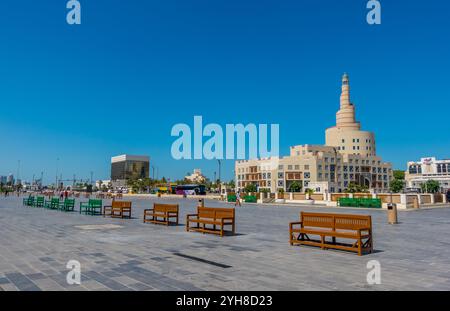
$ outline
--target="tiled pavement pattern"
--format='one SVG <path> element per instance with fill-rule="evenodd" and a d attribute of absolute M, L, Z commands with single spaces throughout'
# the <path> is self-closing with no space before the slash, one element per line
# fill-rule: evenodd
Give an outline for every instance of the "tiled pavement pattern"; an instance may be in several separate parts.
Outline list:
<path fill-rule="evenodd" d="M 181 221 L 184 225 L 185 214 L 194 212 L 197 201 L 189 199 L 165 199 L 133 198 L 134 219 L 124 220 L 81 215 L 77 212 L 67 213 L 42 209 L 22 207 L 21 199 L 10 197 L 0 199 L 0 290 L 450 290 L 450 208 L 445 208 L 404 212 L 399 212 L 400 225 L 387 225 L 386 211 L 327 208 L 323 207 L 266 206 L 247 204 L 237 210 L 237 236 L 222 237 L 185 232 L 184 226 L 170 227 L 141 223 L 142 211 L 156 201 L 181 203 Z M 307 247 L 290 246 L 288 242 L 288 222 L 297 220 L 300 210 L 371 214 L 373 218 L 376 253 L 360 257 L 351 253 Z M 68 285 L 66 281 L 66 263 L 73 259 L 81 262 L 82 278 L 81 285 Z M 368 285 L 366 281 L 367 261 L 377 259 L 381 264 L 381 285 Z M 78 226 L 114 224 L 121 226 L 114 229 L 88 230 Z M 223 206 L 227 204 L 207 200 L 207 206 Z"/>

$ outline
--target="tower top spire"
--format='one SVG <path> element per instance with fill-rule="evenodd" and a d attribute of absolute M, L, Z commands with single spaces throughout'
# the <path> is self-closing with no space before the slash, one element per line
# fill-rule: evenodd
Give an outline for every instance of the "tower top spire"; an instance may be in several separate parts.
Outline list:
<path fill-rule="evenodd" d="M 343 75 L 342 80 L 342 84 L 344 85 L 348 85 L 349 83 L 349 77 L 347 73 L 345 72 Z"/>

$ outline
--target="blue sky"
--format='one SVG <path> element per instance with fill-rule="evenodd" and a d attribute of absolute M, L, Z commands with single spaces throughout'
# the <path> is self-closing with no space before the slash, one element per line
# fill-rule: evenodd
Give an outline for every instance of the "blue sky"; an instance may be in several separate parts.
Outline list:
<path fill-rule="evenodd" d="M 407 161 L 426 156 L 450 157 L 450 39 L 449 1 L 382 1 L 382 25 L 370 27 L 366 22 L 366 0 L 317 1 L 271 0 L 180 0 L 140 1 L 82 0 L 82 25 L 72 27 L 66 23 L 66 1 L 9 0 L 0 2 L 0 131 L 2 135 L 0 158 L 0 175 L 17 172 L 18 159 L 21 163 L 20 176 L 27 180 L 43 171 L 46 182 L 54 181 L 57 157 L 64 179 L 79 177 L 88 178 L 93 170 L 95 179 L 109 178 L 110 156 L 126 153 L 151 155 L 152 165 L 159 167 L 159 177 L 181 178 L 186 172 L 199 167 L 211 178 L 217 169 L 216 161 L 176 161 L 171 158 L 170 148 L 174 138 L 169 135 L 175 123 L 193 124 L 193 115 L 202 115 L 205 123 L 280 123 L 280 154 L 287 154 L 289 146 L 299 144 L 324 144 L 324 129 L 333 125 L 339 104 L 340 81 L 343 71 L 350 74 L 352 95 L 363 129 L 376 132 L 378 154 L 398 168 L 404 170 Z M 223 179 L 231 179 L 233 172 L 233 161 L 227 161 L 222 168 Z"/>

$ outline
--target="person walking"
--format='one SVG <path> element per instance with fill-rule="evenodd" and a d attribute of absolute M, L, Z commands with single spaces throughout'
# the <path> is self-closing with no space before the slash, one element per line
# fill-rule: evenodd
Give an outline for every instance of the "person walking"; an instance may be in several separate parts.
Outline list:
<path fill-rule="evenodd" d="M 240 194 L 239 190 L 237 193 L 236 191 L 236 199 L 235 206 L 239 205 L 241 208 Z"/>

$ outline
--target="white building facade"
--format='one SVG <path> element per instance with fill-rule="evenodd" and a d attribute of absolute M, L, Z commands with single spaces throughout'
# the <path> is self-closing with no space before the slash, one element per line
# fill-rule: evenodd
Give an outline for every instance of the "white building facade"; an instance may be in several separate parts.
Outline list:
<path fill-rule="evenodd" d="M 416 162 L 412 161 L 407 163 L 407 171 L 405 172 L 405 176 L 406 184 L 407 188 L 420 189 L 422 184 L 430 180 L 434 180 L 439 182 L 441 188 L 444 192 L 450 189 L 450 159 L 438 160 L 434 157 L 428 157 L 424 158 L 421 158 L 421 160 Z"/>

